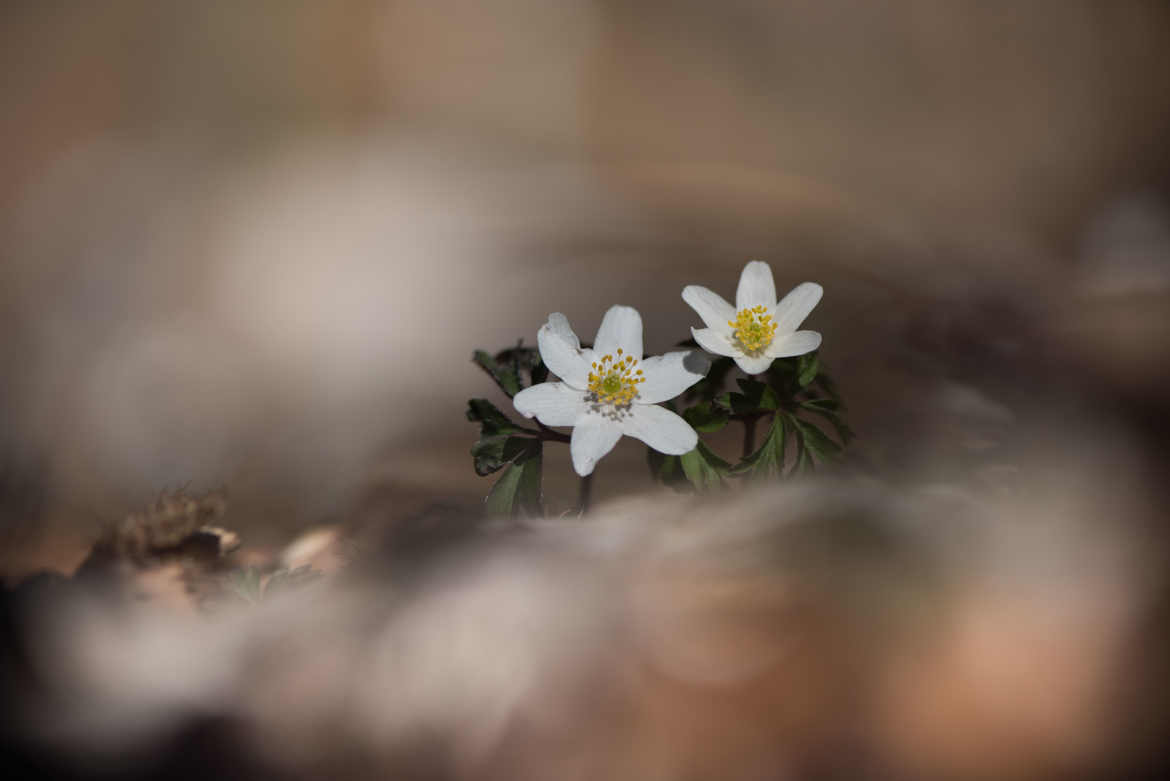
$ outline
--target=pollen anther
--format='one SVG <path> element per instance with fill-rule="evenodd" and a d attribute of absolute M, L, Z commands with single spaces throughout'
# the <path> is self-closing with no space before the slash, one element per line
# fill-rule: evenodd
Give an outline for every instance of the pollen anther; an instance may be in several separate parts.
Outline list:
<path fill-rule="evenodd" d="M 772 316 L 767 313 L 767 308 L 761 305 L 742 309 L 737 313 L 735 320 L 727 322 L 733 329 L 733 338 L 748 355 L 758 355 L 772 343 L 777 327 Z"/>

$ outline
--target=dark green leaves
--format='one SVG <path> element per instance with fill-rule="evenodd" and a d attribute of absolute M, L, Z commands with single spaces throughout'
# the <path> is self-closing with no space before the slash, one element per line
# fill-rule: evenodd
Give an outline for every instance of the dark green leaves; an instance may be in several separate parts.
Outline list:
<path fill-rule="evenodd" d="M 542 362 L 537 349 L 518 346 L 504 350 L 493 356 L 482 350 L 473 352 L 472 361 L 490 375 L 504 393 L 510 398 L 515 396 L 522 388 L 543 382 L 547 379 L 548 371 Z"/>
<path fill-rule="evenodd" d="M 824 463 L 837 460 L 854 434 L 842 418 L 844 409 L 831 379 L 825 372 L 816 353 L 776 360 L 766 374 L 737 379 L 738 391 L 711 394 L 711 388 L 722 386 L 722 375 L 716 375 L 717 360 L 706 382 L 715 379 L 703 393 L 696 396 L 703 400 L 682 411 L 684 418 L 701 434 L 719 431 L 731 420 L 743 421 L 747 426 L 765 425 L 762 442 L 754 451 L 733 466 L 724 461 L 704 444 L 682 457 L 650 456 L 651 468 L 656 480 L 676 486 L 689 484 L 700 490 L 719 484 L 729 477 L 776 478 L 812 470 Z M 731 363 L 728 358 L 722 374 L 729 370 Z"/>
<path fill-rule="evenodd" d="M 842 445 L 832 439 L 813 423 L 785 410 L 780 410 L 773 417 L 767 435 L 760 447 L 734 468 L 734 474 L 756 477 L 777 477 L 815 469 L 818 464 L 836 460 L 842 452 Z"/>
<path fill-rule="evenodd" d="M 780 402 L 774 389 L 769 385 L 754 379 L 746 378 L 741 378 L 736 381 L 742 391 L 738 393 L 734 392 L 724 393 L 716 399 L 716 403 L 728 410 L 733 414 L 740 415 L 747 415 L 776 410 Z"/>
<path fill-rule="evenodd" d="M 731 466 L 700 441 L 694 450 L 680 456 L 665 455 L 647 447 L 647 459 L 653 479 L 680 490 L 689 484 L 694 490 L 703 491 L 721 485 L 730 472 Z"/>
<path fill-rule="evenodd" d="M 537 517 L 543 514 L 542 501 L 542 441 L 531 438 L 510 437 L 502 450 L 507 467 L 486 498 L 486 509 L 490 515 L 502 517 Z"/>
<path fill-rule="evenodd" d="M 542 442 L 539 431 L 518 425 L 487 399 L 475 398 L 468 401 L 467 420 L 480 423 L 480 438 L 470 449 L 476 473 L 482 476 L 504 470 L 485 499 L 487 512 L 493 516 L 510 517 L 538 516 L 542 514 Z M 518 345 L 493 355 L 481 350 L 475 351 L 471 360 L 486 372 L 510 399 L 522 389 L 545 381 L 549 375 L 536 349 Z"/>
<path fill-rule="evenodd" d="M 783 475 L 785 462 L 785 448 L 787 436 L 783 414 L 777 414 L 773 417 L 766 436 L 760 447 L 737 464 L 734 469 L 735 474 L 757 478 L 766 477 L 777 477 Z"/>
<path fill-rule="evenodd" d="M 682 416 L 698 433 L 708 433 L 718 431 L 725 427 L 729 419 L 728 412 L 709 401 L 705 401 L 684 411 Z"/>
<path fill-rule="evenodd" d="M 470 452 L 473 457 L 476 473 L 482 476 L 490 474 L 501 468 L 511 460 L 505 452 L 508 441 L 517 437 L 510 436 L 523 431 L 486 399 L 470 399 L 466 415 L 469 421 L 481 423 L 480 439 L 472 447 Z"/>
<path fill-rule="evenodd" d="M 806 388 L 816 377 L 819 371 L 819 363 L 817 354 L 814 352 L 800 356 L 798 360 L 796 373 L 798 385 L 802 388 Z"/>
<path fill-rule="evenodd" d="M 803 411 L 819 416 L 828 422 L 834 429 L 842 445 L 846 445 L 855 438 L 855 434 L 845 422 L 841 416 L 843 408 L 839 400 L 832 398 L 819 398 L 802 402 L 800 405 Z"/>
<path fill-rule="evenodd" d="M 697 490 L 702 491 L 719 486 L 728 474 L 731 466 L 700 441 L 695 449 L 678 457 L 685 477 Z"/>

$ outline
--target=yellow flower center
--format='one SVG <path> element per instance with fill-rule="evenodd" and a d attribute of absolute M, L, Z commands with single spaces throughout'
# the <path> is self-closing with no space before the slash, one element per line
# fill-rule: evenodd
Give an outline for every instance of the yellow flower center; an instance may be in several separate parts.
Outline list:
<path fill-rule="evenodd" d="M 588 389 L 599 403 L 627 407 L 638 394 L 637 386 L 645 381 L 642 370 L 636 368 L 638 361 L 629 355 L 623 355 L 623 350 L 619 347 L 616 357 L 608 353 L 592 363 L 592 370 L 588 377 Z"/>
<path fill-rule="evenodd" d="M 744 352 L 750 355 L 757 355 L 772 343 L 777 326 L 771 315 L 766 314 L 767 310 L 762 304 L 757 306 L 740 310 L 734 321 L 728 321 L 728 325 L 734 329 L 733 337 Z"/>

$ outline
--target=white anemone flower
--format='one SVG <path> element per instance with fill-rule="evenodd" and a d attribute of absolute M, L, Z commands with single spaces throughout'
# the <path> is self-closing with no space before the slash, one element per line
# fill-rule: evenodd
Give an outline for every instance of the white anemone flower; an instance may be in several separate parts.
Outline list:
<path fill-rule="evenodd" d="M 797 286 L 778 302 L 772 272 L 768 264 L 760 261 L 750 261 L 742 271 L 737 290 L 735 307 L 710 289 L 695 285 L 686 286 L 681 294 L 684 301 L 696 311 L 708 327 L 701 329 L 691 328 L 694 339 L 707 352 L 732 358 L 745 373 L 753 375 L 766 371 L 775 359 L 802 355 L 816 350 L 822 342 L 821 333 L 797 329 L 822 297 L 823 288 L 816 283 L 805 282 Z"/>
<path fill-rule="evenodd" d="M 709 359 L 695 351 L 680 351 L 643 359 L 642 322 L 639 312 L 628 306 L 612 306 L 604 316 L 592 349 L 583 349 L 564 314 L 554 312 L 538 331 L 538 346 L 544 364 L 562 381 L 541 383 L 520 391 L 512 400 L 517 411 L 548 426 L 573 426 L 570 448 L 574 469 L 581 477 L 591 474 L 598 460 L 611 451 L 622 435 L 634 437 L 656 450 L 669 455 L 681 455 L 695 448 L 699 439 L 693 428 L 676 414 L 656 404 L 672 399 L 706 375 Z"/>

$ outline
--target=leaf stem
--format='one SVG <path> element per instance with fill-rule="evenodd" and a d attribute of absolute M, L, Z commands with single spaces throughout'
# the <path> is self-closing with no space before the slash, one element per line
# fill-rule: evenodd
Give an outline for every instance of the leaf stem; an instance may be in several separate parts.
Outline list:
<path fill-rule="evenodd" d="M 744 435 L 742 455 L 745 459 L 755 451 L 755 437 L 756 423 L 758 419 L 758 415 L 746 416 L 742 419 L 744 427 Z"/>
<path fill-rule="evenodd" d="M 582 516 L 587 512 L 591 501 L 593 478 L 593 472 L 588 475 L 581 477 L 579 485 L 579 515 Z"/>

